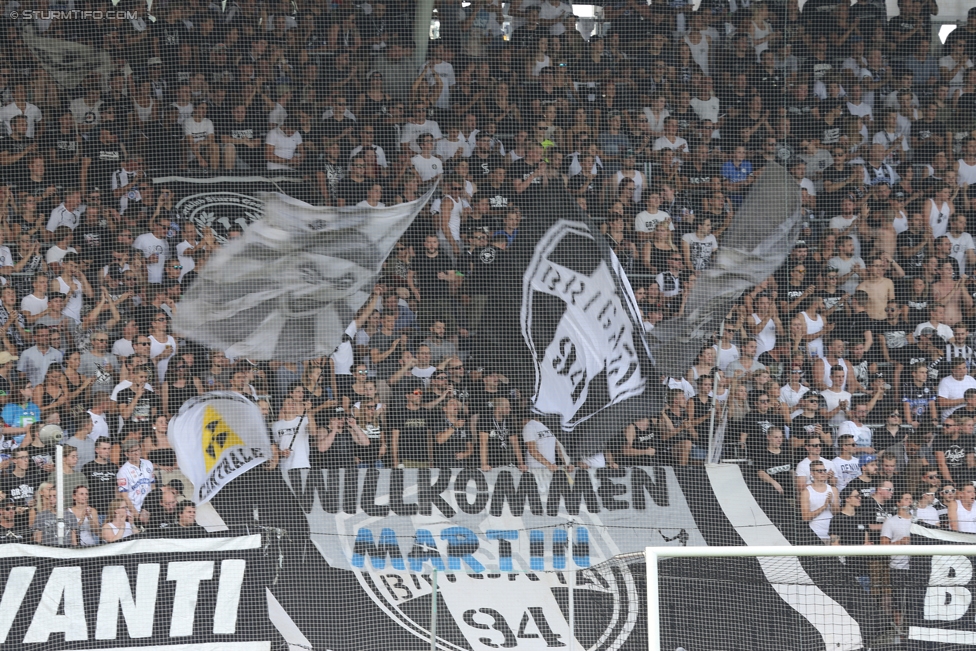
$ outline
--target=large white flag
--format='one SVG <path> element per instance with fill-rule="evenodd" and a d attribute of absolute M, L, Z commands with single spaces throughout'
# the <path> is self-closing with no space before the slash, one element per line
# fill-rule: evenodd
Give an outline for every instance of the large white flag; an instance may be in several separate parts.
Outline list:
<path fill-rule="evenodd" d="M 179 413 L 170 423 L 168 432 L 181 470 L 194 485 L 194 501 L 199 504 L 208 501 L 222 488 L 239 475 L 271 458 L 271 444 L 264 418 L 256 405 L 242 395 L 232 392 L 213 392 L 187 400 L 182 406 Z"/>
<path fill-rule="evenodd" d="M 105 50 L 63 39 L 38 36 L 32 25 L 26 25 L 22 32 L 23 40 L 44 69 L 60 84 L 68 88 L 74 88 L 90 75 L 95 74 L 106 77 L 114 71 L 111 55 Z"/>
<path fill-rule="evenodd" d="M 177 331 L 209 347 L 225 351 L 230 356 L 260 360 L 299 361 L 330 355 L 342 341 L 342 336 L 357 311 L 369 297 L 373 283 L 393 247 L 431 197 L 433 188 L 418 201 L 380 209 L 316 207 L 282 194 L 262 194 L 265 204 L 262 218 L 249 226 L 241 238 L 228 244 L 210 259 L 177 308 L 174 326 Z"/>

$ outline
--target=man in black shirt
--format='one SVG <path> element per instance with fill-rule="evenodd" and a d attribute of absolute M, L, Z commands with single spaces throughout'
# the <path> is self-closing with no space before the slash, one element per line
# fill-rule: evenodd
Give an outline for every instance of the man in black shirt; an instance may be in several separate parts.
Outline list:
<path fill-rule="evenodd" d="M 83 142 L 76 127 L 74 119 L 70 111 L 66 111 L 60 116 L 58 129 L 50 129 L 45 132 L 45 148 L 48 152 L 48 159 L 53 174 L 57 183 L 63 186 L 70 186 L 78 184 L 78 164 L 81 160 Z"/>
<path fill-rule="evenodd" d="M 899 264 L 909 278 L 922 276 L 927 250 L 934 248 L 933 238 L 925 215 L 921 212 L 911 212 L 909 219 L 909 229 L 897 235 L 896 240 Z"/>
<path fill-rule="evenodd" d="M 238 103 L 224 118 L 218 120 L 216 125 L 219 143 L 222 149 L 223 167 L 228 170 L 261 170 L 265 169 L 264 152 L 264 144 L 267 128 L 257 116 L 249 112 L 246 104 Z"/>
<path fill-rule="evenodd" d="M 443 321 L 453 333 L 455 324 L 452 291 L 464 278 L 455 271 L 454 264 L 440 249 L 440 244 L 436 235 L 431 233 L 425 237 L 422 254 L 414 258 L 412 265 L 415 274 L 414 279 L 415 285 L 420 294 L 420 306 L 418 310 L 418 326 L 425 331 L 437 320 Z"/>
<path fill-rule="evenodd" d="M 88 143 L 81 166 L 81 183 L 83 192 L 96 188 L 107 190 L 111 188 L 111 177 L 114 172 L 121 168 L 127 154 L 121 138 L 104 124 L 100 124 L 94 128 L 92 138 Z"/>
<path fill-rule="evenodd" d="M 752 459 L 755 476 L 753 484 L 753 492 L 764 511 L 776 524 L 787 523 L 792 512 L 786 497 L 793 497 L 793 488 L 795 481 L 793 476 L 794 464 L 792 451 L 783 448 L 784 432 L 779 426 L 771 426 L 766 431 L 766 446 L 754 454 Z"/>
<path fill-rule="evenodd" d="M 336 206 L 354 206 L 366 199 L 367 191 L 373 183 L 365 178 L 366 165 L 365 158 L 361 156 L 357 156 L 350 161 L 347 175 L 339 181 L 337 195 L 334 202 Z"/>
<path fill-rule="evenodd" d="M 425 468 L 430 467 L 432 454 L 431 421 L 428 411 L 421 406 L 423 392 L 419 389 L 414 389 L 405 394 L 402 405 L 390 413 L 390 420 L 393 463 L 395 467 Z"/>
<path fill-rule="evenodd" d="M 540 210 L 543 193 L 548 186 L 549 179 L 546 173 L 547 165 L 542 159 L 543 149 L 540 144 L 533 143 L 526 146 L 526 155 L 524 159 L 514 162 L 509 169 L 515 191 L 518 196 L 519 203 L 530 210 Z"/>
<path fill-rule="evenodd" d="M 477 177 L 489 177 L 493 187 L 497 190 L 503 187 L 507 190 L 511 189 L 504 185 L 505 174 L 501 174 L 497 179 L 493 172 L 500 168 L 504 169 L 504 160 L 502 156 L 492 150 L 492 137 L 488 132 L 481 130 L 476 134 L 475 147 L 469 159 L 469 168 L 472 174 Z"/>
<path fill-rule="evenodd" d="M 117 477 L 119 466 L 111 462 L 111 455 L 112 443 L 107 439 L 101 438 L 95 442 L 95 459 L 84 465 L 81 471 L 87 479 L 90 492 L 89 502 L 99 513 L 106 516 L 109 503 L 118 496 Z"/>
<path fill-rule="evenodd" d="M 0 503 L 0 544 L 15 543 L 28 543 L 32 542 L 29 529 L 26 522 L 22 523 L 18 522 L 16 516 L 18 507 L 13 499 L 9 498 L 5 498 Z"/>
<path fill-rule="evenodd" d="M 27 178 L 27 163 L 31 154 L 39 148 L 34 140 L 26 138 L 27 120 L 23 115 L 17 115 L 10 120 L 10 134 L 0 138 L 0 181 L 7 185 L 21 186 Z"/>

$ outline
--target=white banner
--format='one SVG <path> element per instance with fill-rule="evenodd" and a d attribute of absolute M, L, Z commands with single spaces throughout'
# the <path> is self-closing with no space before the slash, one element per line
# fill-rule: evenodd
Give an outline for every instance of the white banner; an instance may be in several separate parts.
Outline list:
<path fill-rule="evenodd" d="M 63 39 L 37 36 L 32 25 L 26 25 L 22 32 L 22 39 L 36 58 L 48 73 L 60 84 L 70 89 L 74 88 L 92 74 L 97 74 L 104 78 L 113 72 L 112 58 L 108 52 L 97 48 Z"/>
<path fill-rule="evenodd" d="M 266 425 L 258 407 L 245 397 L 233 392 L 214 392 L 188 400 L 182 407 L 179 414 L 170 422 L 169 437 L 177 456 L 180 469 L 194 485 L 194 501 L 199 504 L 209 501 L 218 491 L 239 475 L 271 458 L 271 445 Z"/>

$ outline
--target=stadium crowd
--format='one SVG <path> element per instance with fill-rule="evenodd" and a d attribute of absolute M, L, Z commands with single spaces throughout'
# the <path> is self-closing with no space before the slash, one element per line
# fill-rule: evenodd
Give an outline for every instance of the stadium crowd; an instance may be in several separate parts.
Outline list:
<path fill-rule="evenodd" d="M 973 346 L 976 249 L 976 8 L 943 44 L 933 37 L 934 1 L 899 0 L 899 14 L 887 16 L 883 2 L 759 2 L 650 5 L 621 0 L 607 4 L 605 36 L 582 36 L 570 6 L 561 0 L 438 4 L 439 35 L 422 58 L 413 48 L 413 3 L 371 2 L 329 8 L 324 2 L 155 3 L 155 21 L 34 21 L 36 32 L 109 51 L 113 71 L 68 89 L 35 59 L 19 24 L 5 23 L 0 66 L 0 275 L 2 439 L 0 541 L 56 542 L 51 429 L 64 431 L 67 543 L 85 546 L 135 535 L 202 535 L 166 431 L 186 399 L 219 388 L 249 396 L 263 409 L 274 437 L 275 457 L 264 469 L 359 467 L 564 468 L 662 464 L 699 465 L 706 459 L 714 401 L 721 457 L 740 463 L 759 502 L 777 524 L 809 523 L 807 534 L 836 545 L 907 542 L 906 522 L 976 533 L 976 353 Z M 786 167 L 802 189 L 803 231 L 782 269 L 744 295 L 683 377 L 669 378 L 665 408 L 618 431 L 606 451 L 588 459 L 570 459 L 545 425 L 531 418 L 529 397 L 490 360 L 472 355 L 472 341 L 493 323 L 489 297 L 526 221 L 537 217 L 551 188 L 563 188 L 599 227 L 633 285 L 646 330 L 681 312 L 698 273 L 709 266 L 749 189 L 770 163 Z M 180 198 L 152 181 L 167 176 L 292 176 L 297 197 L 317 205 L 375 208 L 414 200 L 436 178 L 439 193 L 397 246 L 369 300 L 332 356 L 300 363 L 252 362 L 202 348 L 169 328 L 180 297 L 225 239 L 174 212 Z"/>

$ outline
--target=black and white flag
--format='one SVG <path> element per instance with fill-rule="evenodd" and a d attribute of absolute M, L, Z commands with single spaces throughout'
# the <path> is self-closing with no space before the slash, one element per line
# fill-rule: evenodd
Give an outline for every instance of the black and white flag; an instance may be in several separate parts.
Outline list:
<path fill-rule="evenodd" d="M 70 89 L 76 87 L 90 75 L 97 74 L 105 78 L 113 72 L 113 64 L 110 54 L 106 51 L 90 46 L 64 39 L 51 38 L 38 36 L 32 25 L 26 25 L 22 32 L 23 40 L 42 67 L 61 85 Z"/>
<path fill-rule="evenodd" d="M 632 289 L 616 258 L 598 229 L 563 190 L 552 189 L 541 203 L 546 209 L 527 216 L 513 246 L 506 251 L 502 261 L 506 268 L 490 302 L 497 316 L 484 342 L 484 356 L 496 363 L 500 360 L 506 373 L 532 401 L 535 411 L 562 433 L 563 442 L 578 459 L 602 451 L 609 436 L 620 431 L 625 424 L 653 408 L 647 388 L 657 386 L 652 360 L 643 337 L 643 325 Z"/>
<path fill-rule="evenodd" d="M 176 330 L 207 346 L 225 351 L 228 356 L 260 360 L 299 361 L 330 355 L 341 340 L 343 332 L 367 298 L 387 256 L 432 195 L 434 188 L 417 201 L 380 209 L 316 207 L 279 193 L 260 195 L 264 203 L 262 218 L 250 224 L 240 239 L 227 244 L 212 257 L 180 302 L 174 322 Z"/>

